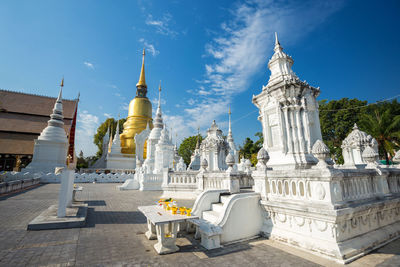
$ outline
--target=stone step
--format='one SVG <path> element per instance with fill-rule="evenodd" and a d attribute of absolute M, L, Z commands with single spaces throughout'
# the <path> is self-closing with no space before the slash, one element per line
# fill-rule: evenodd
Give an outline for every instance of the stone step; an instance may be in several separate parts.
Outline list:
<path fill-rule="evenodd" d="M 223 205 L 226 201 L 228 201 L 231 196 L 232 195 L 221 195 L 220 197 L 220 201 Z"/>
<path fill-rule="evenodd" d="M 223 204 L 221 203 L 214 203 L 211 208 L 212 210 L 217 212 L 219 213 L 221 212 L 223 208 Z"/>
<path fill-rule="evenodd" d="M 211 223 L 215 223 L 217 220 L 219 216 L 219 213 L 215 211 L 211 210 L 209 211 L 203 211 L 203 220 L 207 221 Z"/>

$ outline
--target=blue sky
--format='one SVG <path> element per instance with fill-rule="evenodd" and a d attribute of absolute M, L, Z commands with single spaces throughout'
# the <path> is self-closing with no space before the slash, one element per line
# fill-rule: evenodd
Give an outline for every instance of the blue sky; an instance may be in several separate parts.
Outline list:
<path fill-rule="evenodd" d="M 268 61 L 273 52 L 273 32 L 278 32 L 280 42 L 286 52 L 295 59 L 293 69 L 300 78 L 321 89 L 320 99 L 357 98 L 371 102 L 391 97 L 400 93 L 398 78 L 400 71 L 400 43 L 399 26 L 400 2 L 395 0 L 377 1 L 320 1 L 316 0 L 296 1 L 205 1 L 102 1 L 98 0 L 64 1 L 40 0 L 30 1 L 2 0 L 0 4 L 0 88 L 57 97 L 61 77 L 65 77 L 64 98 L 72 99 L 81 94 L 77 135 L 77 152 L 82 149 L 85 155 L 94 155 L 93 135 L 100 123 L 108 117 L 127 117 L 127 106 L 135 94 L 141 63 L 141 49 L 146 47 L 146 79 L 148 86 L 148 96 L 153 102 L 157 97 L 157 86 L 162 81 L 162 108 L 166 122 L 178 135 L 178 140 L 197 132 L 199 126 L 203 135 L 214 118 L 222 130 L 227 131 L 227 113 L 229 104 L 232 110 L 233 132 L 236 143 L 241 145 L 247 136 L 254 138 L 254 133 L 262 130 L 257 118 L 257 110 L 251 102 L 252 94 L 258 94 L 269 78 Z"/>

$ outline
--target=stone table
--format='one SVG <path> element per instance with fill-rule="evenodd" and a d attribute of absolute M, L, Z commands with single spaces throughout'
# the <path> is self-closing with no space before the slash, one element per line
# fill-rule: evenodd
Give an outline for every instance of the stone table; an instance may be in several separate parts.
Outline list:
<path fill-rule="evenodd" d="M 197 219 L 199 216 L 189 216 L 177 214 L 173 214 L 169 211 L 165 211 L 161 206 L 155 205 L 150 206 L 141 206 L 137 209 L 142 212 L 147 219 L 148 230 L 145 234 L 148 239 L 153 239 L 157 238 L 158 242 L 154 246 L 154 247 L 158 254 L 166 254 L 175 252 L 179 250 L 179 249 L 176 245 L 177 232 L 178 224 L 185 221 L 189 219 Z"/>

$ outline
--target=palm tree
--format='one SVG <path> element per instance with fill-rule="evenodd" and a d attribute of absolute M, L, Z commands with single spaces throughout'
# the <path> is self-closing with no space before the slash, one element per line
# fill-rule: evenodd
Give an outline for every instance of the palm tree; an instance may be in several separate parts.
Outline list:
<path fill-rule="evenodd" d="M 380 154 L 383 155 L 386 161 L 386 164 L 389 164 L 389 160 L 388 153 L 392 155 L 394 154 L 394 150 L 399 147 L 400 133 L 400 116 L 397 112 L 390 108 L 383 106 L 377 106 L 373 109 L 372 114 L 364 113 L 361 117 L 360 124 L 360 128 L 375 138 L 378 143 Z"/>

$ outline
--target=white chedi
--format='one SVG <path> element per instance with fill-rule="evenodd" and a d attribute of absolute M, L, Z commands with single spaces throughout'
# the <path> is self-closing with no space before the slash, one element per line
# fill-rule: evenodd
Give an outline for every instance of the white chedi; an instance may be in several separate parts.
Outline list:
<path fill-rule="evenodd" d="M 146 159 L 143 164 L 149 173 L 153 173 L 154 170 L 155 158 L 156 145 L 159 141 L 161 137 L 161 132 L 164 127 L 163 118 L 162 119 L 161 100 L 161 85 L 160 83 L 159 89 L 159 93 L 158 106 L 156 111 L 156 115 L 153 121 L 153 127 L 147 140 L 147 152 Z"/>
<path fill-rule="evenodd" d="M 352 132 L 343 140 L 341 148 L 342 148 L 342 154 L 344 159 L 344 163 L 343 167 L 364 167 L 367 162 L 364 160 L 362 155 L 364 150 L 368 147 L 372 146 L 370 147 L 378 154 L 378 147 L 377 142 L 374 138 L 363 131 L 359 130 L 357 124 L 354 125 Z"/>
<path fill-rule="evenodd" d="M 226 170 L 227 166 L 225 160 L 226 157 L 229 152 L 229 145 L 223 136 L 221 131 L 214 120 L 211 126 L 207 132 L 207 136 L 202 142 L 200 146 L 200 150 L 201 160 L 206 159 L 208 163 L 208 170 L 213 171 Z"/>
<path fill-rule="evenodd" d="M 174 145 L 173 145 L 169 136 L 169 133 L 167 129 L 164 124 L 164 127 L 161 132 L 161 136 L 159 141 L 157 145 L 156 144 L 155 157 L 155 168 L 153 173 L 158 174 L 162 173 L 162 172 L 164 168 L 168 168 L 172 169 L 173 167 L 174 151 Z"/>
<path fill-rule="evenodd" d="M 322 139 L 319 120 L 318 104 L 316 98 L 320 92 L 319 88 L 314 87 L 299 79 L 292 70 L 293 59 L 284 52 L 276 36 L 274 54 L 268 64 L 271 74 L 267 85 L 263 87 L 261 93 L 253 97 L 253 102 L 259 109 L 259 119 L 263 128 L 264 148 L 268 150 L 270 157 L 267 165 L 276 169 L 286 170 L 288 169 L 309 168 L 317 163 L 317 159 L 311 154 L 311 149 L 316 140 Z"/>
<path fill-rule="evenodd" d="M 56 167 L 67 167 L 66 162 L 67 158 L 68 142 L 67 136 L 64 127 L 62 97 L 62 85 L 59 94 L 55 104 L 47 126 L 41 133 L 39 137 L 35 141 L 32 162 L 24 169 L 22 171 L 50 173 L 54 173 Z"/>

